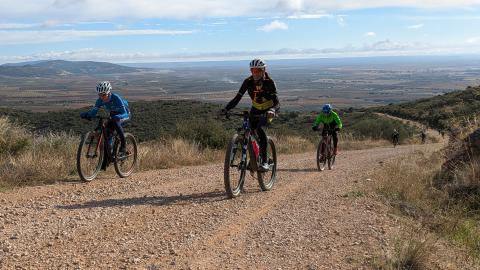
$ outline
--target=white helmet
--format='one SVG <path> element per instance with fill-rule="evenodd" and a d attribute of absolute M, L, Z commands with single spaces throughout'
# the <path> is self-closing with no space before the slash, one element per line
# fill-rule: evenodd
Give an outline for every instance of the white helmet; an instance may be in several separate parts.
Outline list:
<path fill-rule="evenodd" d="M 97 84 L 96 90 L 98 94 L 109 94 L 111 92 L 112 88 L 112 87 L 109 81 L 105 81 Z"/>
<path fill-rule="evenodd" d="M 250 68 L 260 68 L 264 69 L 266 68 L 266 64 L 262 59 L 257 58 L 253 59 L 250 63 Z"/>

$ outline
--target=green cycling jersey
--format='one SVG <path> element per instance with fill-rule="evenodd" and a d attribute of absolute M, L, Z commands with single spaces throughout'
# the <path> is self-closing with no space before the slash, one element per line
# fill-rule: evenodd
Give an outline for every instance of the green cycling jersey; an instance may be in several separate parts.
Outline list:
<path fill-rule="evenodd" d="M 330 114 L 328 114 L 328 115 L 323 112 L 322 112 L 317 116 L 313 125 L 313 127 L 318 127 L 320 123 L 326 124 L 328 125 L 335 121 L 337 127 L 341 129 L 343 126 L 343 125 L 337 113 L 333 111 L 332 110 Z"/>

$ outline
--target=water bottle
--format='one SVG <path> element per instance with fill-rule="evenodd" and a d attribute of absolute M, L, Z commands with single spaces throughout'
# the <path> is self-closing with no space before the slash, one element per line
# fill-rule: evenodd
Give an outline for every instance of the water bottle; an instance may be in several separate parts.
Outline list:
<path fill-rule="evenodd" d="M 252 140 L 252 144 L 254 153 L 255 155 L 255 157 L 258 161 L 259 151 L 259 147 L 256 141 L 257 140 Z"/>

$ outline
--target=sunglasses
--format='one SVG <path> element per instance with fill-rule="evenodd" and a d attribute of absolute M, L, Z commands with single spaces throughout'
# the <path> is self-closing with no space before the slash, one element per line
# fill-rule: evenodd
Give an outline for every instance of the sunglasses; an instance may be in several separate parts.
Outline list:
<path fill-rule="evenodd" d="M 251 72 L 254 73 L 262 73 L 264 70 L 265 69 L 257 68 L 251 68 Z"/>

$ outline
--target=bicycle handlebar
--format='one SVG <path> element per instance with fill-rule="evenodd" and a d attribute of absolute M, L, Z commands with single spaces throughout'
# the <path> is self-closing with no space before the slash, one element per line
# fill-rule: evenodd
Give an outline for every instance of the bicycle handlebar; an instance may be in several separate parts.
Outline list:
<path fill-rule="evenodd" d="M 113 117 L 109 116 L 108 117 L 96 115 L 95 117 L 82 118 L 83 120 L 92 121 L 93 119 L 106 120 L 111 120 L 112 118 Z"/>
<path fill-rule="evenodd" d="M 260 115 L 251 115 L 249 111 L 235 112 L 226 111 L 224 115 L 228 120 L 230 116 L 248 117 L 251 118 L 260 118 L 265 117 L 266 112 Z"/>

